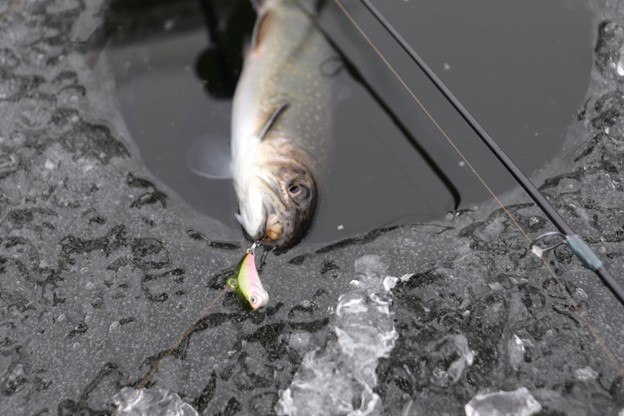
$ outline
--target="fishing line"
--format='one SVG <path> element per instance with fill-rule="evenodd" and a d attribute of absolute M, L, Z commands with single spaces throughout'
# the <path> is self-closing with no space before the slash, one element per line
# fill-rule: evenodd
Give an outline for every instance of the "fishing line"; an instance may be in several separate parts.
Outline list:
<path fill-rule="evenodd" d="M 179 337 L 177 341 L 162 355 L 139 382 L 133 386 L 135 394 L 146 386 L 152 378 L 158 371 L 162 361 L 172 355 L 193 332 L 201 320 L 205 318 L 219 300 L 229 291 L 235 289 L 235 286 L 231 285 L 229 278 L 228 281 L 224 287 L 213 299 L 208 305 L 203 308 L 198 316 Z M 260 240 L 254 242 L 247 252 L 253 252 L 261 244 Z M 134 399 L 131 395 L 124 400 L 124 405 L 127 405 L 129 400 Z"/>
<path fill-rule="evenodd" d="M 498 145 L 478 122 L 426 64 L 422 59 L 368 0 L 360 0 L 363 5 L 371 12 L 378 21 L 400 45 L 403 49 L 421 69 L 474 131 L 495 155 L 508 171 L 520 184 L 533 200 L 566 238 L 566 243 L 583 264 L 587 268 L 595 272 L 624 306 L 624 290 L 606 268 L 604 264 L 580 236 L 576 234 L 556 210 Z"/>
<path fill-rule="evenodd" d="M 199 315 L 187 328 L 180 336 L 178 339 L 154 365 L 150 369 L 146 375 L 134 386 L 135 392 L 145 387 L 150 380 L 158 370 L 162 361 L 172 355 L 189 336 L 195 329 L 197 325 L 202 319 L 206 317 L 208 313 L 227 291 L 231 290 L 229 286 L 225 286 L 213 299 L 207 306 L 203 308 Z"/>
<path fill-rule="evenodd" d="M 590 263 L 596 259 L 585 259 L 581 257 L 593 252 L 572 230 L 532 184 L 503 152 L 494 141 L 451 93 L 400 35 L 367 0 L 359 0 L 366 7 L 425 73 L 429 78 L 495 154 L 549 218 L 566 236 L 568 240 L 576 238 L 569 246 L 585 265 L 594 266 L 594 270 L 605 282 L 624 305 L 624 291 L 607 271 L 604 265 L 597 263 Z M 421 101 L 407 84 L 388 60 L 344 6 L 340 0 L 333 0 L 337 6 L 384 63 L 465 163 L 506 214 L 510 220 L 531 245 L 532 240 L 513 215 L 473 166 Z M 580 320 L 584 322 L 594 338 L 615 368 L 624 376 L 624 369 L 607 346 L 603 338 L 597 333 L 590 319 L 583 314 L 581 309 L 571 296 L 562 281 L 556 274 L 544 256 L 540 257 L 545 267 L 562 290 L 568 302 L 573 308 Z"/>
<path fill-rule="evenodd" d="M 172 355 L 191 334 L 195 329 L 197 325 L 202 319 L 206 317 L 208 313 L 223 296 L 227 292 L 232 289 L 227 285 L 226 285 L 207 306 L 203 308 L 199 315 L 187 328 L 180 336 L 176 342 L 166 352 L 163 356 L 158 359 L 156 363 L 152 366 L 146 375 L 134 386 L 134 394 L 126 398 L 123 402 L 123 407 L 127 407 L 129 401 L 135 399 L 135 395 L 142 389 L 143 389 L 159 369 L 161 363 L 165 359 Z M 113 413 L 117 415 L 117 410 Z"/>

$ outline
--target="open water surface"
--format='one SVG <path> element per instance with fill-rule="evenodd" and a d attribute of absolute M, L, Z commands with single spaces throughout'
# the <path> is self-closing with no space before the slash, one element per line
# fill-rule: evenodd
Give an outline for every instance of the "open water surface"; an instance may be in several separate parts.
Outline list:
<path fill-rule="evenodd" d="M 381 9 L 485 125 L 509 153 L 529 173 L 544 166 L 560 149 L 564 132 L 583 100 L 591 66 L 591 14 L 582 1 L 531 2 L 520 5 L 489 0 L 469 5 L 455 1 L 423 3 L 405 2 Z M 233 228 L 239 227 L 233 218 L 236 204 L 230 180 L 209 180 L 195 175 L 187 165 L 187 152 L 194 141 L 212 137 L 229 137 L 232 92 L 255 18 L 249 1 L 212 2 L 218 44 L 210 39 L 206 21 L 210 21 L 199 1 L 185 1 L 175 6 L 153 5 L 153 11 L 162 17 L 146 16 L 145 10 L 115 2 L 118 8 L 136 17 L 120 24 L 111 34 L 106 51 L 121 113 L 137 151 L 149 169 L 193 206 Z M 321 11 L 321 23 L 340 50 L 357 67 L 367 85 L 380 95 L 387 108 L 382 107 L 354 75 L 345 69 L 333 77 L 334 93 L 333 139 L 327 186 L 321 190 L 321 211 L 306 243 L 326 243 L 392 224 L 403 224 L 436 219 L 455 209 L 467 208 L 490 197 L 431 123 L 372 52 L 332 2 L 326 2 Z M 420 98 L 432 109 L 453 138 L 462 143 L 469 160 L 475 160 L 490 185 L 499 193 L 516 185 L 468 129 L 387 36 L 383 35 L 361 7 L 351 7 L 382 49 L 392 59 Z M 392 116 L 400 117 L 409 136 L 393 123 Z M 113 23 L 118 15 L 110 14 Z"/>

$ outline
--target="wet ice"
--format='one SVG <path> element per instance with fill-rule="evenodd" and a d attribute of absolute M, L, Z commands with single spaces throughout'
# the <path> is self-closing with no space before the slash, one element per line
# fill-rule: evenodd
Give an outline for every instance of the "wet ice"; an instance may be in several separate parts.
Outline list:
<path fill-rule="evenodd" d="M 119 416 L 197 416 L 198 414 L 194 408 L 182 400 L 179 395 L 158 388 L 154 389 L 142 389 L 136 390 L 132 388 L 125 388 L 112 398 L 116 406 L 115 414 Z"/>
<path fill-rule="evenodd" d="M 466 416 L 530 416 L 539 412 L 542 410 L 540 403 L 536 401 L 524 386 L 514 391 L 502 391 L 484 394 L 480 394 L 474 397 L 465 407 Z"/>
<path fill-rule="evenodd" d="M 175 405 L 189 414 L 272 414 L 277 406 L 304 414 L 309 403 L 323 403 L 335 410 L 395 414 L 463 414 L 467 402 L 475 412 L 510 409 L 526 413 L 540 405 L 544 413 L 577 415 L 616 414 L 622 411 L 624 387 L 621 376 L 589 332 L 582 317 L 588 317 L 616 357 L 624 357 L 621 308 L 563 246 L 543 254 L 563 281 L 564 289 L 543 268 L 517 230 L 493 203 L 482 203 L 478 209 L 458 212 L 428 224 L 386 228 L 324 247 L 295 250 L 281 256 L 269 256 L 261 278 L 269 284 L 276 303 L 260 313 L 243 314 L 234 298 L 228 295 L 165 362 L 144 394 L 156 413 Z M 139 382 L 222 287 L 244 244 L 239 234 L 194 211 L 151 175 L 133 154 L 123 127 L 118 122 L 105 78 L 95 77 L 87 62 L 89 39 L 96 45 L 103 40 L 107 3 L 58 0 L 52 3 L 24 2 L 0 27 L 0 219 L 0 414 L 111 414 L 117 407 L 114 397 Z M 566 144 L 558 158 L 534 177 L 536 184 L 616 272 L 624 269 L 623 215 L 624 102 L 621 91 L 622 1 L 592 1 L 597 20 L 595 58 L 587 100 L 567 134 Z M 519 191 L 502 196 L 523 226 L 534 236 L 551 229 L 543 216 Z M 336 391 L 330 392 L 322 381 L 335 381 L 333 371 L 339 363 L 361 383 L 339 375 Z M 186 5 L 177 1 L 159 27 Z M 353 265 L 368 252 L 380 257 L 358 262 L 356 284 Z M 580 305 L 581 316 L 570 305 L 564 290 Z"/>
<path fill-rule="evenodd" d="M 378 256 L 366 256 L 355 260 L 355 279 L 351 281 L 352 290 L 340 296 L 332 325 L 335 338 L 331 340 L 323 347 L 307 352 L 299 369 L 289 387 L 281 393 L 277 408 L 278 414 L 293 415 L 315 415 L 322 409 L 331 409 L 332 414 L 371 415 L 380 413 L 380 397 L 374 392 L 377 382 L 375 371 L 379 359 L 386 356 L 393 346 L 396 336 L 389 308 L 391 300 L 384 287 L 386 267 Z"/>

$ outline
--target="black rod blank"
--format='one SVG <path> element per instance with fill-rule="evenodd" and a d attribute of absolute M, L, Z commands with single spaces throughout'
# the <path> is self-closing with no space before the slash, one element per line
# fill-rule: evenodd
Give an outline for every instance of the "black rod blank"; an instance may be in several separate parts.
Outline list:
<path fill-rule="evenodd" d="M 508 171 L 517 181 L 557 228 L 569 238 L 577 235 L 558 212 L 527 177 L 505 153 L 479 123 L 461 103 L 406 41 L 375 7 L 367 0 L 359 0 L 426 75 L 486 145 L 495 155 Z M 593 270 L 602 280 L 624 306 L 624 290 L 601 262 Z M 577 251 L 573 250 L 586 266 L 586 261 Z"/>

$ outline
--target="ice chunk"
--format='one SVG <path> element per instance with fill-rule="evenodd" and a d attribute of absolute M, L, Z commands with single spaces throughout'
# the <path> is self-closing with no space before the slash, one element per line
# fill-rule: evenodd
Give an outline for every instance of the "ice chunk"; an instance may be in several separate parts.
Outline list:
<path fill-rule="evenodd" d="M 389 291 L 393 289 L 396 285 L 399 280 L 398 278 L 392 276 L 388 276 L 384 279 L 383 283 L 384 289 L 387 291 Z"/>
<path fill-rule="evenodd" d="M 56 164 L 52 161 L 50 159 L 46 159 L 46 160 L 44 164 L 45 168 L 49 170 L 54 170 L 52 169 L 56 168 Z"/>
<path fill-rule="evenodd" d="M 398 280 L 383 278 L 386 268 L 378 256 L 366 256 L 355 260 L 357 279 L 352 286 L 352 290 L 340 296 L 336 311 L 334 326 L 336 341 L 331 341 L 322 349 L 317 349 L 306 354 L 299 370 L 296 374 L 290 387 L 281 393 L 276 409 L 279 414 L 292 415 L 315 415 L 324 410 L 331 409 L 333 414 L 368 415 L 380 413 L 380 397 L 373 391 L 377 383 L 376 367 L 379 359 L 387 356 L 393 347 L 397 336 L 389 309 L 390 300 L 386 287 L 388 282 Z"/>
<path fill-rule="evenodd" d="M 581 381 L 586 381 L 594 379 L 596 379 L 598 375 L 598 373 L 590 367 L 588 366 L 586 367 L 577 369 L 575 372 L 575 378 Z"/>
<path fill-rule="evenodd" d="M 289 338 L 289 345 L 294 349 L 299 352 L 303 354 L 306 350 L 306 348 L 310 341 L 310 334 L 306 332 L 296 332 L 291 334 Z"/>
<path fill-rule="evenodd" d="M 118 321 L 113 321 L 109 327 L 109 332 L 112 333 L 116 331 L 119 327 L 120 326 L 120 322 Z"/>
<path fill-rule="evenodd" d="M 160 388 L 144 389 L 135 389 L 126 387 L 113 397 L 113 401 L 117 407 L 115 414 L 119 416 L 198 416 L 197 411 L 190 405 L 182 400 L 179 395 Z"/>
<path fill-rule="evenodd" d="M 540 403 L 535 400 L 526 387 L 522 387 L 514 391 L 501 391 L 485 394 L 479 394 L 472 399 L 465 407 L 466 416 L 529 416 L 541 411 L 542 407 Z"/>
<path fill-rule="evenodd" d="M 524 359 L 525 348 L 525 344 L 523 340 L 515 334 L 514 334 L 509 341 L 508 345 L 509 359 L 512 368 L 517 369 L 519 365 Z"/>
<path fill-rule="evenodd" d="M 624 76 L 624 50 L 622 53 L 621 51 L 620 57 L 618 61 L 616 66 L 616 70 L 619 76 Z"/>
<path fill-rule="evenodd" d="M 431 352 L 431 357 L 435 357 L 437 364 L 433 370 L 434 382 L 439 385 L 446 386 L 456 383 L 462 376 L 467 366 L 471 366 L 474 361 L 474 352 L 470 350 L 466 336 L 462 334 L 454 334 L 445 336 L 434 342 L 426 348 Z"/>

